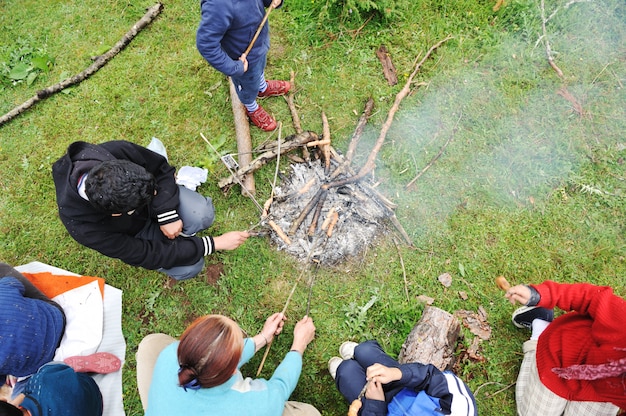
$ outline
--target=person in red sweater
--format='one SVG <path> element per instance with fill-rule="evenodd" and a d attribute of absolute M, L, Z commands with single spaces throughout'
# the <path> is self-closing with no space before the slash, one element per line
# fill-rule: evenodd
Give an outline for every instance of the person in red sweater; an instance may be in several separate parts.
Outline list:
<path fill-rule="evenodd" d="M 514 312 L 512 319 L 515 326 L 532 330 L 531 338 L 523 346 L 524 356 L 516 384 L 517 415 L 568 416 L 615 416 L 621 408 L 626 408 L 626 326 L 623 321 L 626 314 L 626 300 L 615 295 L 610 287 L 584 283 L 562 284 L 551 281 L 546 281 L 537 285 L 517 285 L 508 289 L 505 296 L 514 304 L 518 302 L 525 305 Z M 566 312 L 554 320 L 552 310 L 555 306 Z"/>

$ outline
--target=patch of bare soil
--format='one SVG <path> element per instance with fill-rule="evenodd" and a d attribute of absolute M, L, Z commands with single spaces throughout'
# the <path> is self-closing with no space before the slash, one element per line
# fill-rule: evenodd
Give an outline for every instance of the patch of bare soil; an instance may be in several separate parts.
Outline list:
<path fill-rule="evenodd" d="M 206 283 L 210 285 L 215 286 L 220 277 L 224 275 L 224 267 L 222 263 L 209 264 L 205 265 L 205 279 Z"/>

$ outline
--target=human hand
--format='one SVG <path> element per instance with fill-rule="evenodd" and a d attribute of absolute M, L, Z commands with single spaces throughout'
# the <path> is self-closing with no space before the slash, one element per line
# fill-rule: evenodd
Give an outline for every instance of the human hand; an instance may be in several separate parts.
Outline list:
<path fill-rule="evenodd" d="M 272 0 L 271 6 L 272 8 L 276 8 L 280 7 L 283 1 L 284 0 Z"/>
<path fill-rule="evenodd" d="M 272 341 L 273 337 L 280 334 L 283 328 L 284 322 L 287 319 L 283 313 L 275 313 L 267 318 L 262 330 L 261 334 L 265 339 L 268 343 Z"/>
<path fill-rule="evenodd" d="M 376 381 L 381 383 L 386 384 L 390 382 L 400 380 L 402 376 L 402 372 L 399 368 L 387 367 L 379 363 L 375 363 L 367 368 L 366 372 L 366 376 L 368 380 Z"/>
<path fill-rule="evenodd" d="M 182 231 L 183 227 L 183 223 L 180 219 L 174 222 L 162 225 L 160 227 L 161 232 L 169 239 L 173 239 L 177 237 Z"/>
<path fill-rule="evenodd" d="M 237 248 L 247 240 L 250 235 L 248 232 L 242 231 L 232 231 L 224 234 L 220 236 L 213 238 L 215 245 L 215 250 L 233 250 Z"/>
<path fill-rule="evenodd" d="M 374 400 L 384 401 L 385 399 L 384 391 L 382 385 L 382 383 L 376 380 L 372 380 L 368 383 L 366 391 L 365 397 L 369 399 Z"/>
<path fill-rule="evenodd" d="M 248 68 L 247 54 L 242 54 L 239 59 L 243 64 L 244 73 L 247 72 Z"/>
<path fill-rule="evenodd" d="M 302 354 L 309 344 L 313 339 L 315 335 L 315 327 L 312 318 L 304 315 L 303 319 L 296 323 L 294 330 L 294 339 L 292 345 L 291 350 L 296 350 Z"/>
<path fill-rule="evenodd" d="M 516 301 L 524 305 L 528 303 L 531 297 L 531 291 L 529 287 L 524 285 L 517 285 L 510 288 L 506 291 L 505 296 L 513 305 Z"/>

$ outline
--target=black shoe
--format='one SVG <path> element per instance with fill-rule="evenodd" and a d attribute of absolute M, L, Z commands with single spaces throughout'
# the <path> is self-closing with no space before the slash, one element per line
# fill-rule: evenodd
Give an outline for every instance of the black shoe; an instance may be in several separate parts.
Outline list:
<path fill-rule="evenodd" d="M 523 306 L 514 311 L 512 315 L 512 321 L 515 326 L 519 328 L 527 328 L 531 329 L 532 325 L 532 321 L 536 319 L 540 319 L 551 323 L 554 318 L 553 310 L 545 308 L 533 306 Z"/>

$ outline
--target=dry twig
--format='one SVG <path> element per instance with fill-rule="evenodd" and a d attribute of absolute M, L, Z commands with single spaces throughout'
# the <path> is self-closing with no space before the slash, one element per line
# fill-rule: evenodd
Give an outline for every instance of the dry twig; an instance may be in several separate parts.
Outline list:
<path fill-rule="evenodd" d="M 94 63 L 80 73 L 72 77 L 66 79 L 56 84 L 39 91 L 31 98 L 22 104 L 1 117 L 0 118 L 0 126 L 14 118 L 38 102 L 68 87 L 78 84 L 92 75 L 105 65 L 109 61 L 131 42 L 138 33 L 149 24 L 163 10 L 163 3 L 157 3 L 148 9 L 145 15 L 108 51 L 104 54 L 97 57 Z"/>

